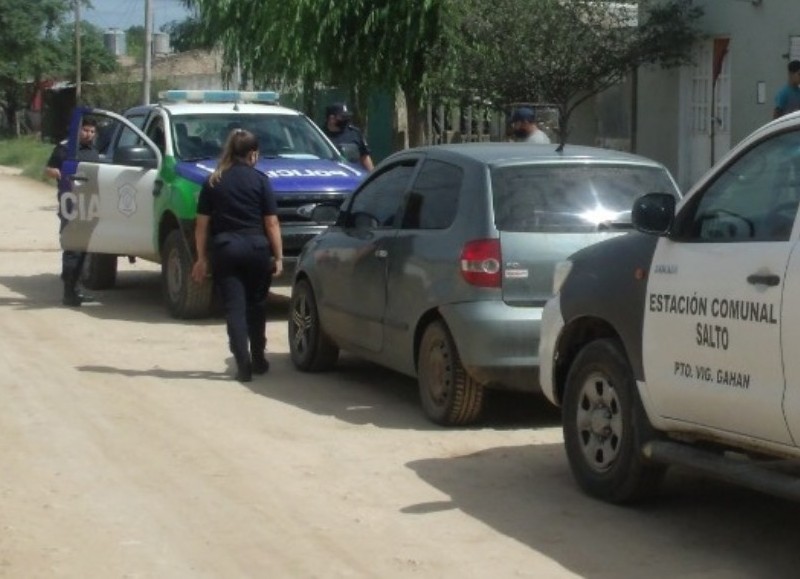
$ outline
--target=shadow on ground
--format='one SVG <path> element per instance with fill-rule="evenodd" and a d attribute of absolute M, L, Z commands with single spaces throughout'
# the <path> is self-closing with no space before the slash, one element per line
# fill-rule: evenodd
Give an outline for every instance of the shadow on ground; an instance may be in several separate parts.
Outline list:
<path fill-rule="evenodd" d="M 120 320 L 153 323 L 174 323 L 178 320 L 171 317 L 163 302 L 160 273 L 151 271 L 120 271 L 115 288 L 107 290 L 86 292 L 97 298 L 95 302 L 83 305 L 75 310 L 85 315 L 99 319 Z M 23 310 L 33 310 L 66 307 L 61 304 L 62 283 L 57 273 L 28 276 L 0 276 L 0 284 L 19 296 L 0 298 L 0 307 L 11 307 Z M 288 316 L 289 298 L 283 295 L 271 294 L 268 314 L 270 320 L 286 320 Z M 201 325 L 218 324 L 223 322 L 223 314 L 220 306 L 216 303 L 213 314 L 210 318 L 183 321 L 183 323 Z"/>
<path fill-rule="evenodd" d="M 750 578 L 795 577 L 800 563 L 800 528 L 795 524 L 800 511 L 799 505 L 700 477 L 677 469 L 670 472 L 657 499 L 637 507 L 614 506 L 584 496 L 573 482 L 561 443 L 545 445 L 491 448 L 468 456 L 419 460 L 406 464 L 422 479 L 448 496 L 449 500 L 407 505 L 401 512 L 414 516 L 427 516 L 457 508 L 512 539 L 539 552 L 581 577 L 611 578 L 670 577 L 733 577 Z"/>
<path fill-rule="evenodd" d="M 246 386 L 256 393 L 323 416 L 332 416 L 353 424 L 372 424 L 378 427 L 429 430 L 445 429 L 430 422 L 423 414 L 419 400 L 416 379 L 392 371 L 344 353 L 335 369 L 328 372 L 316 374 L 299 372 L 293 367 L 288 354 L 270 354 L 272 368 L 267 376 L 257 378 Z M 476 429 L 489 428 L 495 429 L 540 428 L 560 425 L 559 411 L 550 405 L 542 396 L 493 391 L 487 391 L 484 418 L 476 425 L 468 428 Z"/>

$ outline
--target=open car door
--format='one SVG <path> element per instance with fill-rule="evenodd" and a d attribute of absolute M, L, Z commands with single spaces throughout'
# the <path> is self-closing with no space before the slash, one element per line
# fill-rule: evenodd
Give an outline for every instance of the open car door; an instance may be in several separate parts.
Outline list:
<path fill-rule="evenodd" d="M 67 145 L 67 157 L 62 166 L 60 210 L 67 222 L 61 233 L 61 242 L 64 249 L 97 253 L 137 256 L 155 260 L 159 256 L 154 237 L 154 196 L 160 193 L 159 169 L 162 163 L 162 155 L 155 143 L 130 121 L 112 112 L 88 108 L 77 108 L 72 116 Z M 91 161 L 81 160 L 79 153 L 79 133 L 84 117 L 93 118 L 97 124 L 96 146 L 100 158 Z"/>

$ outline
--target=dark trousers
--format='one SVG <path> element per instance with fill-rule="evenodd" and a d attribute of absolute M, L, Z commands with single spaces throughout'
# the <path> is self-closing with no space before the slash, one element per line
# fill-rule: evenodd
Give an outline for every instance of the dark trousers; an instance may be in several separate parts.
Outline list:
<path fill-rule="evenodd" d="M 70 289 L 74 289 L 80 277 L 83 266 L 86 256 L 86 252 L 67 250 L 62 251 L 62 261 L 61 278 Z M 59 216 L 60 224 L 59 233 L 61 233 L 69 222 L 59 211 Z"/>
<path fill-rule="evenodd" d="M 211 261 L 214 283 L 223 300 L 230 349 L 239 365 L 249 362 L 250 356 L 263 353 L 266 346 L 266 305 L 272 278 L 272 267 L 270 250 L 265 235 L 252 234 L 222 233 L 214 236 L 211 243 Z"/>

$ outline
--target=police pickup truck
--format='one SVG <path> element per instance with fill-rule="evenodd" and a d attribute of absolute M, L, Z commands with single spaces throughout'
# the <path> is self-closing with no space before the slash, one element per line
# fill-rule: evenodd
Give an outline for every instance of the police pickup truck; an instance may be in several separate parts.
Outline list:
<path fill-rule="evenodd" d="M 771 122 L 742 141 L 677 204 L 672 194 L 650 193 L 636 200 L 631 217 L 638 231 L 583 249 L 558 266 L 553 297 L 543 312 L 540 348 L 540 377 L 545 395 L 562 408 L 563 432 L 570 467 L 580 487 L 589 494 L 613 502 L 633 501 L 654 492 L 668 465 L 681 465 L 786 498 L 800 499 L 800 480 L 796 462 L 800 455 L 800 228 L 797 217 L 800 194 L 800 116 L 799 112 Z"/>
<path fill-rule="evenodd" d="M 301 113 L 278 105 L 275 92 L 205 91 L 170 91 L 161 94 L 160 103 L 132 108 L 123 115 L 92 108 L 78 108 L 72 116 L 68 141 L 68 159 L 64 165 L 62 189 L 71 191 L 62 197 L 63 210 L 69 222 L 60 235 L 63 248 L 89 252 L 81 281 L 91 289 L 105 289 L 115 285 L 118 255 L 145 259 L 161 263 L 165 302 L 171 314 L 179 318 L 203 317 L 211 310 L 211 283 L 196 284 L 190 277 L 194 248 L 193 236 L 197 197 L 202 183 L 214 171 L 225 139 L 232 129 L 242 127 L 259 137 L 261 157 L 255 167 L 267 175 L 276 195 L 286 260 L 298 256 L 303 244 L 327 226 L 312 220 L 312 212 L 318 203 L 339 204 L 361 181 L 366 174 L 358 167 L 349 163 L 311 120 Z M 98 148 L 101 160 L 90 162 L 76 160 L 78 133 L 84 115 L 96 119 L 99 129 Z"/>

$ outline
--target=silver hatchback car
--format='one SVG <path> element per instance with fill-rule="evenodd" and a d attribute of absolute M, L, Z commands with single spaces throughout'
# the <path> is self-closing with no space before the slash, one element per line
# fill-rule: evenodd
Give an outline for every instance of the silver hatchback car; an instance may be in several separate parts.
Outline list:
<path fill-rule="evenodd" d="M 480 416 L 486 389 L 495 388 L 537 392 L 539 329 L 543 306 L 552 292 L 555 265 L 578 249 L 629 229 L 633 200 L 648 192 L 667 192 L 679 197 L 677 186 L 665 166 L 638 156 L 608 150 L 583 147 L 508 143 L 475 143 L 415 148 L 389 156 L 343 204 L 334 224 L 307 244 L 299 257 L 293 282 L 288 330 L 292 362 L 301 371 L 323 371 L 335 366 L 340 348 L 418 379 L 422 407 L 429 418 L 442 426 L 474 423 Z"/>

